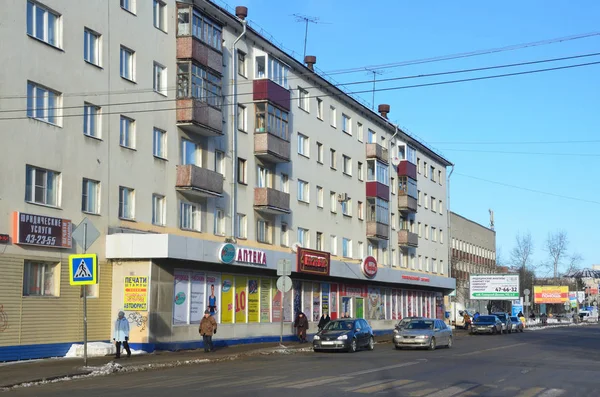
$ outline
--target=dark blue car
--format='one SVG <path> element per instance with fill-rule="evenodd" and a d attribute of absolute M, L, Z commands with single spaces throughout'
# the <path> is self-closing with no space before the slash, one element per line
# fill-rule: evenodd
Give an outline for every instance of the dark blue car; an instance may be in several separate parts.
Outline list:
<path fill-rule="evenodd" d="M 369 350 L 374 350 L 374 336 L 373 331 L 368 323 L 363 319 L 341 319 L 331 321 L 320 331 L 313 337 L 313 348 L 315 352 L 326 350 L 342 350 L 350 352 L 354 352 L 360 348 L 365 347 Z"/>

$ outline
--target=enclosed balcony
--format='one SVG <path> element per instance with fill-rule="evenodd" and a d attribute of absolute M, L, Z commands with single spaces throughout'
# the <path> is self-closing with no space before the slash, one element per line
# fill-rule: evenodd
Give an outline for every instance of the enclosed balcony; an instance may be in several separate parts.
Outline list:
<path fill-rule="evenodd" d="M 367 143 L 366 146 L 366 155 L 367 159 L 371 158 L 375 158 L 387 164 L 388 164 L 388 150 L 384 147 L 376 143 Z"/>
<path fill-rule="evenodd" d="M 254 148 L 255 156 L 260 159 L 268 162 L 275 163 L 290 162 L 290 141 L 288 123 L 289 113 L 267 102 L 255 103 L 255 119 Z"/>
<path fill-rule="evenodd" d="M 398 202 L 398 209 L 403 212 L 417 212 L 418 205 L 417 199 L 406 194 L 405 193 L 404 195 L 402 191 L 399 191 Z"/>
<path fill-rule="evenodd" d="M 256 157 L 264 161 L 275 163 L 290 162 L 290 142 L 284 140 L 278 137 L 268 133 L 254 133 L 254 152 Z"/>
<path fill-rule="evenodd" d="M 407 160 L 402 160 L 398 166 L 397 168 L 397 172 L 399 176 L 405 176 L 414 180 L 417 180 L 417 172 L 416 165 L 412 163 Z"/>
<path fill-rule="evenodd" d="M 414 247 L 412 248 L 418 247 L 418 235 L 409 231 L 410 230 L 400 230 L 398 233 L 398 245 L 402 247 Z"/>
<path fill-rule="evenodd" d="M 366 233 L 368 238 L 385 240 L 389 240 L 389 225 L 374 221 L 367 221 L 366 224 L 367 229 Z"/>
<path fill-rule="evenodd" d="M 253 80 L 253 101 L 268 101 L 288 111 L 290 110 L 291 95 L 290 91 L 269 79 Z"/>
<path fill-rule="evenodd" d="M 279 215 L 284 214 L 288 214 L 291 212 L 290 207 L 290 194 L 271 188 L 262 188 L 258 187 L 254 189 L 254 209 L 263 213 Z"/>
<path fill-rule="evenodd" d="M 203 168 L 193 165 L 177 165 L 177 169 L 176 190 L 182 193 L 200 197 L 222 197 L 223 193 L 223 186 L 224 180 L 222 174 Z"/>
<path fill-rule="evenodd" d="M 198 63 L 218 72 L 223 71 L 222 24 L 202 12 L 202 11 L 182 2 L 178 2 L 177 7 L 177 30 L 176 55 L 177 59 L 192 59 Z"/>
<path fill-rule="evenodd" d="M 177 55 L 177 59 L 180 60 L 190 59 L 215 71 L 220 72 L 223 70 L 223 57 L 222 53 L 211 47 L 202 41 L 192 36 L 185 36 L 183 37 L 178 37 L 176 45 Z"/>

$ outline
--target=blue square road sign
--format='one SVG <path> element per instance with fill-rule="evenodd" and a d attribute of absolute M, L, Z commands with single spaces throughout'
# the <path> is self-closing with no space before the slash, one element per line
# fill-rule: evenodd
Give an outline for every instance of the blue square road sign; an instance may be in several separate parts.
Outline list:
<path fill-rule="evenodd" d="M 69 263 L 70 285 L 90 285 L 97 284 L 97 258 L 96 254 L 82 254 L 78 255 L 69 255 Z"/>

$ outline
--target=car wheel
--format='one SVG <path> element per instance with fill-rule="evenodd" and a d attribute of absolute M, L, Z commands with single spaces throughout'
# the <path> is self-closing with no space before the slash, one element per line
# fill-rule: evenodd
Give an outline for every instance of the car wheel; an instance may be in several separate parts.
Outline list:
<path fill-rule="evenodd" d="M 350 343 L 348 350 L 348 352 L 353 353 L 357 351 L 357 344 L 356 339 L 352 339 L 352 341 Z"/>
<path fill-rule="evenodd" d="M 369 340 L 369 342 L 367 346 L 368 350 L 370 351 L 374 350 L 374 338 L 371 336 Z"/>
<path fill-rule="evenodd" d="M 453 343 L 453 339 L 451 335 L 448 340 L 447 348 L 449 349 L 452 348 Z"/>
<path fill-rule="evenodd" d="M 436 349 L 436 342 L 434 337 L 432 337 L 430 341 L 430 343 L 428 347 L 428 349 L 433 351 L 434 350 Z"/>
<path fill-rule="evenodd" d="M 321 352 L 321 350 L 316 348 L 313 349 L 313 350 L 315 353 L 320 352 Z"/>
<path fill-rule="evenodd" d="M 402 350 L 402 347 L 401 346 L 395 345 L 395 349 L 398 350 Z"/>

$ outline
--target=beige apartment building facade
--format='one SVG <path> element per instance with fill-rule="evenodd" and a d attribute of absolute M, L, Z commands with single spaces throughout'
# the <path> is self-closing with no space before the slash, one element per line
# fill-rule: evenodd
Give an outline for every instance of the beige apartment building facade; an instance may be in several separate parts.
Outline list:
<path fill-rule="evenodd" d="M 15 39 L 0 45 L 6 72 L 0 77 L 2 114 L 0 122 L 8 134 L 1 147 L 0 233 L 7 237 L 0 249 L 0 320 L 0 361 L 63 355 L 71 344 L 82 341 L 81 289 L 69 285 L 68 256 L 82 251 L 70 237 L 74 227 L 87 217 L 101 233 L 88 252 L 99 255 L 99 284 L 88 289 L 90 340 L 109 341 L 116 312 L 124 309 L 131 324 L 133 346 L 147 350 L 199 347 L 197 328 L 202 313 L 208 308 L 220 324 L 219 343 L 228 344 L 275 339 L 281 318 L 286 324 L 286 338 L 291 338 L 293 317 L 302 310 L 314 322 L 326 311 L 335 317 L 352 316 L 367 318 L 376 330 L 389 331 L 397 319 L 410 315 L 444 316 L 443 298 L 456 286 L 448 271 L 446 168 L 451 163 L 388 122 L 389 105 L 380 105 L 377 115 L 314 72 L 315 56 L 299 62 L 246 24 L 247 9 L 226 10 L 208 1 L 88 1 L 73 5 L 65 0 L 13 1 L 10 22 L 0 27 L 1 35 Z M 294 288 L 283 294 L 276 289 L 277 264 L 290 262 Z"/>

